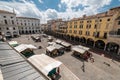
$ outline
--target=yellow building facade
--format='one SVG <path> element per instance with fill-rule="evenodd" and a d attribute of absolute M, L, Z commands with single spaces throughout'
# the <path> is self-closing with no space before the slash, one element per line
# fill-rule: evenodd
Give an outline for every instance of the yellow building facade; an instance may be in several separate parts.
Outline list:
<path fill-rule="evenodd" d="M 68 21 L 67 26 L 68 26 L 67 29 L 67 34 L 68 38 L 72 41 L 76 41 L 81 42 L 87 44 L 91 45 L 89 46 L 94 46 L 100 48 L 100 49 L 104 49 L 106 46 L 106 45 L 108 42 L 107 36 L 110 30 L 111 31 L 113 29 L 114 23 L 116 18 L 120 12 L 119 13 L 120 7 L 115 7 L 117 8 L 113 8 L 106 12 L 90 16 L 83 15 L 83 17 L 79 18 L 71 19 L 73 20 Z"/>

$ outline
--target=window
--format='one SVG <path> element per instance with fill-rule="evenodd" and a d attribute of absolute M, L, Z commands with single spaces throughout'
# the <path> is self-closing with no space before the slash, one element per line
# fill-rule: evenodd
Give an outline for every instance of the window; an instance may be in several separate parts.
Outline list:
<path fill-rule="evenodd" d="M 13 30 L 15 30 L 15 27 L 13 27 Z"/>
<path fill-rule="evenodd" d="M 8 26 L 6 29 L 7 30 L 9 30 Z"/>
<path fill-rule="evenodd" d="M 2 16 L 5 18 L 6 18 L 6 16 Z"/>
<path fill-rule="evenodd" d="M 100 21 L 101 22 L 102 22 L 101 18 Z"/>
<path fill-rule="evenodd" d="M 1 27 L 0 29 L 1 31 Z"/>
<path fill-rule="evenodd" d="M 97 31 L 95 37 L 97 37 L 98 38 L 100 33 L 98 32 Z"/>
<path fill-rule="evenodd" d="M 118 21 L 118 25 L 120 25 L 120 21 Z"/>
<path fill-rule="evenodd" d="M 97 25 L 95 23 L 94 29 L 97 29 Z"/>
<path fill-rule="evenodd" d="M 72 28 L 72 26 L 69 27 Z"/>
<path fill-rule="evenodd" d="M 82 35 L 82 31 L 80 29 L 79 34 Z"/>
<path fill-rule="evenodd" d="M 7 20 L 4 20 L 5 24 L 7 24 Z"/>
<path fill-rule="evenodd" d="M 91 25 L 89 25 L 89 30 L 91 27 Z"/>
<path fill-rule="evenodd" d="M 105 38 L 106 40 L 107 36 L 107 32 L 105 32 L 103 38 Z"/>
<path fill-rule="evenodd" d="M 109 19 L 106 20 L 109 21 L 110 21 L 110 17 Z"/>
<path fill-rule="evenodd" d="M 26 27 L 26 22 L 25 25 Z"/>
<path fill-rule="evenodd" d="M 12 24 L 14 24 L 14 21 L 12 19 Z"/>
<path fill-rule="evenodd" d="M 69 30 L 69 33 L 72 33 L 72 30 Z"/>
<path fill-rule="evenodd" d="M 77 30 L 74 30 L 74 34 L 77 34 Z"/>
<path fill-rule="evenodd" d="M 90 32 L 88 31 L 86 31 L 86 35 L 89 36 L 90 34 Z"/>
<path fill-rule="evenodd" d="M 13 18 L 11 15 L 11 20 Z"/>
<path fill-rule="evenodd" d="M 74 28 L 77 28 L 77 25 L 74 25 Z"/>

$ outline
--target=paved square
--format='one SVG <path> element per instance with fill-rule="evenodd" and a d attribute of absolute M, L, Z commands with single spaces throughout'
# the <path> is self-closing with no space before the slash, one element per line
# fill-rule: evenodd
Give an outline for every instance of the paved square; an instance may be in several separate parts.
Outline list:
<path fill-rule="evenodd" d="M 95 61 L 94 63 L 89 62 L 91 61 L 85 62 L 83 62 L 83 61 L 78 58 L 77 58 L 73 56 L 72 55 L 72 51 L 70 52 L 64 52 L 66 53 L 61 56 L 56 57 L 55 59 L 57 59 L 61 61 L 61 63 L 62 61 L 64 65 L 68 67 L 67 68 L 71 70 L 80 80 L 120 80 L 120 63 L 107 58 L 103 56 L 98 55 L 94 53 L 93 54 Z M 21 35 L 21 37 L 12 39 L 13 40 L 19 41 L 17 42 L 20 43 L 32 44 L 38 47 L 38 46 L 42 46 L 42 49 L 35 50 L 34 52 L 37 54 L 45 53 L 46 51 L 46 47 L 48 46 L 47 42 L 47 38 L 42 38 L 42 42 L 35 42 L 29 37 L 32 35 Z M 85 65 L 85 72 L 83 72 L 82 68 L 81 68 L 83 64 L 84 63 Z M 111 66 L 106 65 L 105 63 L 111 64 L 109 65 Z M 37 36 L 35 33 L 33 36 Z M 70 75 L 68 74 L 70 73 L 66 74 L 64 75 Z M 29 40 L 27 39 L 30 38 Z"/>

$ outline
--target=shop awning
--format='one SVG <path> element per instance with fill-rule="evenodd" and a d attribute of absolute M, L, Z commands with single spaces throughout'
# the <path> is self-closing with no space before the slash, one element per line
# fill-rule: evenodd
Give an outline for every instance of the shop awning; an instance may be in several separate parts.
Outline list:
<path fill-rule="evenodd" d="M 66 42 L 62 42 L 61 44 L 66 47 L 68 47 L 72 45 Z"/>
<path fill-rule="evenodd" d="M 57 49 L 65 48 L 63 46 L 58 44 L 54 44 L 53 46 Z"/>
<path fill-rule="evenodd" d="M 73 49 L 72 47 L 72 50 L 77 52 L 81 54 L 83 54 L 87 51 L 78 47 L 74 47 Z"/>
<path fill-rule="evenodd" d="M 63 41 L 57 39 L 56 42 L 56 43 L 60 43 L 59 44 Z"/>
<path fill-rule="evenodd" d="M 88 51 L 89 49 L 90 51 L 90 48 L 80 45 L 77 46 L 80 47 L 80 48 Z"/>
<path fill-rule="evenodd" d="M 44 54 L 40 54 L 42 55 L 34 55 L 29 58 L 28 59 L 29 62 L 40 71 L 46 75 L 48 75 L 50 71 L 54 69 L 55 68 L 59 67 L 62 63 L 62 62 L 56 60 Z"/>
<path fill-rule="evenodd" d="M 57 49 L 53 46 L 49 46 L 48 45 L 47 50 L 51 52 Z"/>
<path fill-rule="evenodd" d="M 48 42 L 48 45 L 53 45 L 57 43 L 54 42 Z"/>
<path fill-rule="evenodd" d="M 27 49 L 36 49 L 38 48 L 33 45 L 29 44 L 22 44 L 14 48 L 19 52 L 21 52 Z"/>
<path fill-rule="evenodd" d="M 12 46 L 14 47 L 18 45 L 18 42 L 16 41 L 9 41 L 8 43 Z"/>

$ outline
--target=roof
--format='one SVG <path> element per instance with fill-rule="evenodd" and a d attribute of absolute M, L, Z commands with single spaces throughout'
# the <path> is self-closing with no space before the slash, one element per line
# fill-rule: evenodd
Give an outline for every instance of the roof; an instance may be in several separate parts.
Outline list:
<path fill-rule="evenodd" d="M 18 20 L 18 18 L 21 19 L 29 19 L 38 20 L 40 19 L 28 17 L 16 17 Z"/>
<path fill-rule="evenodd" d="M 36 55 L 32 56 L 29 58 L 28 59 L 29 62 L 35 66 L 35 67 L 46 75 L 48 75 L 49 72 L 53 69 L 58 67 L 63 63 L 61 62 L 56 60 L 44 54 L 40 54 L 42 55 Z"/>
<path fill-rule="evenodd" d="M 89 49 L 90 51 L 90 48 L 80 45 L 77 46 L 80 47 L 80 48 L 88 51 Z"/>
<path fill-rule="evenodd" d="M 19 52 L 21 52 L 27 49 L 36 49 L 38 48 L 33 45 L 29 44 L 21 44 L 16 47 L 14 48 Z"/>
<path fill-rule="evenodd" d="M 0 48 L 0 80 L 2 80 L 1 78 L 3 78 L 3 80 L 47 80 L 49 79 L 43 75 L 43 74 L 39 72 L 35 69 L 34 68 L 34 67 L 29 64 L 23 57 L 12 48 L 10 48 L 10 46 L 6 43 L 3 42 L 2 44 L 0 41 L 1 50 Z M 7 48 L 3 46 L 6 45 L 7 45 Z"/>
<path fill-rule="evenodd" d="M 59 43 L 59 45 L 62 41 L 58 39 L 57 38 L 56 43 Z"/>
<path fill-rule="evenodd" d="M 66 47 L 68 47 L 72 45 L 66 42 L 62 42 L 61 44 Z"/>
<path fill-rule="evenodd" d="M 59 49 L 63 48 L 63 46 L 58 44 L 56 44 L 52 45 L 57 49 Z"/>
<path fill-rule="evenodd" d="M 57 49 L 53 46 L 49 46 L 48 45 L 47 50 L 51 52 L 54 50 L 55 50 Z"/>
<path fill-rule="evenodd" d="M 87 51 L 78 47 L 74 47 L 73 49 L 72 47 L 72 50 L 77 52 L 81 54 L 83 54 Z"/>
<path fill-rule="evenodd" d="M 14 14 L 16 13 L 8 12 L 10 11 L 0 10 L 0 13 L 5 13 L 10 14 Z"/>
<path fill-rule="evenodd" d="M 14 45 L 19 43 L 16 41 L 10 41 L 8 42 L 10 45 Z"/>
<path fill-rule="evenodd" d="M 54 42 L 48 42 L 49 45 L 53 45 L 57 43 Z"/>

